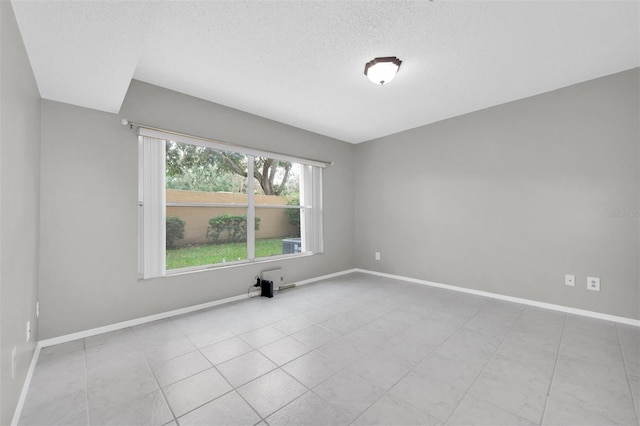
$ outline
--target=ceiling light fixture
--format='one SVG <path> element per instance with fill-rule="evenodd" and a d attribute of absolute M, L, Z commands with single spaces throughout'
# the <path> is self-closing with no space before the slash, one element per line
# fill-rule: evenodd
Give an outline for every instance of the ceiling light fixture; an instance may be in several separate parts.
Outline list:
<path fill-rule="evenodd" d="M 379 57 L 372 60 L 365 65 L 364 73 L 371 82 L 379 85 L 383 85 L 391 81 L 395 76 L 399 69 L 402 62 L 401 60 L 395 57 Z"/>

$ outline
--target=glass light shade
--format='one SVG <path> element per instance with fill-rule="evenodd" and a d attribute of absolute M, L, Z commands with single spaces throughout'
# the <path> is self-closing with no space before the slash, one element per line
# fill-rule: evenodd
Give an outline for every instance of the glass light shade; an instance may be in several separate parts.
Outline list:
<path fill-rule="evenodd" d="M 393 80 L 399 69 L 402 61 L 395 57 L 383 57 L 379 58 L 376 58 L 369 62 L 365 66 L 365 74 L 370 81 L 379 85 L 383 85 Z"/>

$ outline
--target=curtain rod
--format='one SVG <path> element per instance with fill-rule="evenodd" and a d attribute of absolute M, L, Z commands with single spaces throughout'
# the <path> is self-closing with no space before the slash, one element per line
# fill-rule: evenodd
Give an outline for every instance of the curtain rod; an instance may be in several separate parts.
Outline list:
<path fill-rule="evenodd" d="M 123 126 L 128 126 L 132 129 L 136 127 L 162 132 L 179 136 L 197 139 L 204 141 L 228 146 L 231 148 L 241 148 L 249 150 L 260 151 L 262 150 L 244 145 L 234 144 L 214 139 L 198 136 L 191 135 L 183 133 L 160 128 L 130 121 L 124 118 L 120 120 Z M 296 156 L 294 156 L 301 160 L 305 160 L 313 162 L 322 163 L 328 165 L 334 165 L 333 161 L 320 160 Z M 292 155 L 273 151 L 267 151 L 275 156 L 292 157 Z"/>

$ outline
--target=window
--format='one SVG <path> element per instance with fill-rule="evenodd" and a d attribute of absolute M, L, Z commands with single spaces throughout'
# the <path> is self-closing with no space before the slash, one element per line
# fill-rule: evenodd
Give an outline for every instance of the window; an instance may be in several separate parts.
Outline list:
<path fill-rule="evenodd" d="M 144 278 L 158 277 L 178 271 L 194 270 L 226 265 L 247 263 L 269 259 L 322 253 L 322 171 L 323 163 L 223 144 L 207 140 L 148 129 L 139 128 L 139 275 Z"/>

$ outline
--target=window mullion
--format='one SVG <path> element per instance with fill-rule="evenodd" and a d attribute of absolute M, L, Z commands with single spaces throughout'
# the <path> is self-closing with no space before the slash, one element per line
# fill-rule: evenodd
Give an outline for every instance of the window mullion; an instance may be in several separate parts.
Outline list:
<path fill-rule="evenodd" d="M 247 158 L 247 180 L 248 205 L 247 214 L 247 256 L 250 262 L 255 260 L 255 212 L 254 189 L 254 157 L 249 155 Z"/>
<path fill-rule="evenodd" d="M 310 197 L 312 188 L 311 183 L 311 166 L 304 165 L 302 167 L 302 171 L 300 179 L 300 204 L 301 208 L 300 213 L 300 226 L 302 249 L 303 252 L 312 251 L 313 246 L 312 241 L 312 233 L 310 232 L 312 229 L 311 211 L 309 207 L 310 203 Z"/>

